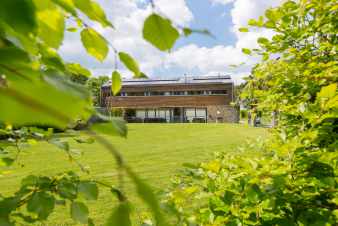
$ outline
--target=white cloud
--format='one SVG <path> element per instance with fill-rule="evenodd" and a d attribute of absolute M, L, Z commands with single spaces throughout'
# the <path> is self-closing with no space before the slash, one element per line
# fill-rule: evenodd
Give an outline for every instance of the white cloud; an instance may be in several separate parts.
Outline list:
<path fill-rule="evenodd" d="M 155 0 L 156 4 L 159 8 L 161 12 L 162 12 L 167 16 L 175 23 L 181 25 L 186 25 L 193 20 L 193 15 L 186 3 L 185 0 Z"/>
<path fill-rule="evenodd" d="M 258 19 L 259 16 L 264 15 L 265 10 L 269 8 L 278 6 L 283 0 L 235 0 L 231 12 L 233 27 L 229 28 L 237 35 L 237 39 L 236 48 L 257 48 L 257 41 L 256 43 L 258 37 L 264 37 L 271 38 L 274 34 L 271 30 L 263 29 L 250 28 L 250 32 L 246 33 L 242 33 L 238 31 L 239 28 L 248 26 L 248 20 L 253 19 Z"/>
<path fill-rule="evenodd" d="M 248 48 L 256 47 L 256 41 L 259 36 L 271 37 L 273 33 L 267 30 L 254 30 L 248 33 L 242 33 L 238 32 L 238 28 L 247 25 L 247 21 L 252 18 L 256 18 L 264 13 L 265 8 L 277 6 L 282 0 L 210 0 L 212 3 L 225 4 L 232 2 L 231 16 L 233 25 L 229 28 L 236 35 L 237 39 L 235 43 L 231 45 L 219 45 L 211 47 L 200 47 L 194 44 L 189 44 L 177 49 L 170 54 L 161 52 L 145 41 L 142 37 L 142 26 L 146 17 L 152 12 L 150 6 L 145 5 L 139 7 L 141 0 L 134 1 L 124 0 L 99 0 L 109 18 L 113 23 L 116 29 L 104 29 L 96 23 L 91 24 L 112 43 L 114 47 L 120 51 L 128 52 L 138 60 L 141 66 L 141 70 L 151 76 L 156 77 L 154 70 L 162 69 L 169 72 L 175 69 L 181 74 L 195 72 L 199 74 L 232 73 L 236 82 L 241 81 L 241 77 L 248 74 L 250 68 L 257 60 L 248 57 L 241 52 L 241 48 L 245 47 Z M 100 63 L 86 53 L 79 39 L 79 34 L 67 33 L 65 41 L 60 51 L 67 61 L 73 61 L 81 63 L 92 70 L 95 75 L 110 74 L 114 68 L 114 55 L 112 51 L 104 62 Z M 187 26 L 195 18 L 184 0 L 156 0 L 155 2 L 159 7 L 159 11 L 173 20 L 176 25 Z M 235 70 L 231 70 L 228 65 L 241 63 L 243 62 L 247 63 Z M 130 72 L 128 72 L 119 64 L 119 68 L 125 76 L 131 76 Z"/>
<path fill-rule="evenodd" d="M 210 71 L 226 71 L 229 65 L 250 61 L 246 55 L 242 54 L 240 49 L 235 48 L 232 46 L 226 46 L 220 45 L 209 48 L 203 47 L 199 47 L 194 44 L 190 44 L 179 49 L 167 56 L 167 66 L 174 65 L 189 69 L 193 69 L 197 68 L 201 72 L 207 73 Z"/>

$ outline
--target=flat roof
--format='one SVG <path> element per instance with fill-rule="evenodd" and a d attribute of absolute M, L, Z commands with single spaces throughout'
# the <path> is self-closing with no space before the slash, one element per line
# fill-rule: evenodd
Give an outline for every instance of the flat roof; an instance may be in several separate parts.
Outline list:
<path fill-rule="evenodd" d="M 226 84 L 229 84 L 234 83 L 229 75 L 220 75 L 218 76 L 189 76 L 179 78 L 171 79 L 154 79 L 150 78 L 128 79 L 123 79 L 122 82 L 123 87 L 124 86 L 151 85 L 161 85 L 182 84 L 211 84 L 213 83 L 218 84 L 222 83 Z M 104 86 L 102 87 L 111 86 L 111 80 L 103 85 Z"/>

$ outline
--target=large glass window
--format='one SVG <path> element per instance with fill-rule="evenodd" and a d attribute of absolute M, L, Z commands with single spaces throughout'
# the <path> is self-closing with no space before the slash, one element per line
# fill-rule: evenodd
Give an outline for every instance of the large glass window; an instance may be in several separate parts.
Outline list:
<path fill-rule="evenodd" d="M 139 118 L 143 119 L 146 118 L 146 111 L 144 110 L 136 110 L 136 117 Z"/>
<path fill-rule="evenodd" d="M 147 117 L 150 118 L 155 118 L 155 110 L 153 109 L 148 109 L 147 112 Z"/>
<path fill-rule="evenodd" d="M 196 117 L 205 118 L 206 118 L 206 109 L 196 109 Z"/>
<path fill-rule="evenodd" d="M 187 121 L 192 122 L 193 118 L 195 118 L 195 109 L 193 108 L 191 109 L 185 109 L 185 116 Z"/>
<path fill-rule="evenodd" d="M 166 116 L 166 110 L 157 110 L 156 114 L 157 118 L 165 118 Z"/>

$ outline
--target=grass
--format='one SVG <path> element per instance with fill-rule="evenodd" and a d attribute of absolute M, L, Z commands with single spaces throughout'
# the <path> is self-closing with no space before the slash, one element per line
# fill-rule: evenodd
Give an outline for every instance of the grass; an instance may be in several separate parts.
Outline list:
<path fill-rule="evenodd" d="M 127 163 L 143 178 L 158 191 L 166 188 L 170 183 L 170 178 L 181 168 L 183 163 L 195 163 L 208 160 L 213 157 L 213 152 L 228 151 L 248 140 L 266 136 L 266 130 L 234 124 L 129 124 L 129 134 L 127 139 L 110 136 L 106 136 L 117 148 L 122 154 Z M 8 174 L 0 179 L 0 193 L 8 195 L 16 191 L 22 178 L 30 174 L 41 175 L 54 175 L 66 171 L 73 170 L 86 177 L 73 162 L 70 162 L 64 152 L 49 144 L 42 142 L 25 149 L 20 155 L 18 163 L 10 168 Z M 72 149 L 81 151 L 82 155 L 77 158 L 82 164 L 90 168 L 90 177 L 113 184 L 116 177 L 115 162 L 110 153 L 97 143 L 89 144 L 80 144 L 70 141 Z M 102 224 L 108 216 L 116 201 L 116 200 L 107 188 L 100 189 L 99 202 L 89 202 L 90 215 L 98 225 Z M 70 219 L 68 211 L 65 207 L 58 207 L 56 212 L 50 217 L 48 225 L 71 225 L 75 223 Z M 134 192 L 130 181 L 126 180 L 125 190 L 130 198 L 138 206 L 137 210 L 144 209 Z"/>

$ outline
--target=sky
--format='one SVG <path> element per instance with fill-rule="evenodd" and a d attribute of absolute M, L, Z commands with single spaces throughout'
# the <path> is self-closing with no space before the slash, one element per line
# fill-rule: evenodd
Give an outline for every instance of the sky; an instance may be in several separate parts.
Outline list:
<path fill-rule="evenodd" d="M 264 37 L 271 38 L 274 34 L 271 30 L 257 29 L 252 29 L 247 33 L 242 33 L 237 30 L 241 27 L 247 27 L 247 21 L 252 18 L 258 18 L 268 8 L 278 6 L 284 0 L 153 0 L 156 6 L 155 10 L 170 18 L 176 25 L 189 27 L 195 29 L 207 29 L 216 37 L 212 38 L 206 35 L 194 34 L 188 37 L 181 37 L 170 52 L 162 52 L 158 50 L 142 38 L 142 28 L 145 18 L 153 12 L 147 0 L 98 0 L 105 11 L 109 20 L 113 23 L 116 29 L 104 28 L 95 22 L 90 24 L 105 37 L 117 50 L 129 53 L 139 62 L 141 70 L 151 78 L 177 78 L 185 75 L 190 76 L 223 75 L 230 75 L 237 84 L 241 83 L 244 77 L 250 74 L 251 68 L 260 58 L 248 56 L 242 53 L 241 48 L 257 48 L 257 37 Z M 106 75 L 110 76 L 114 68 L 115 57 L 112 50 L 105 61 L 100 62 L 87 54 L 81 43 L 79 33 L 67 32 L 63 44 L 60 49 L 60 53 L 67 62 L 77 62 L 91 70 L 93 76 Z M 133 75 L 119 62 L 118 69 L 126 79 Z M 235 68 L 230 65 L 242 65 Z"/>

